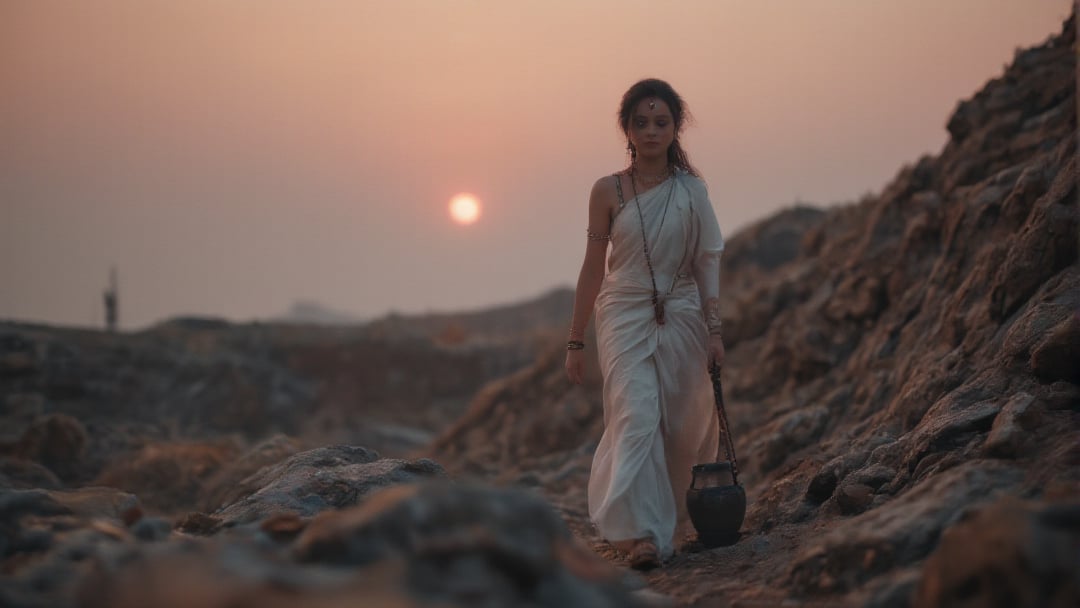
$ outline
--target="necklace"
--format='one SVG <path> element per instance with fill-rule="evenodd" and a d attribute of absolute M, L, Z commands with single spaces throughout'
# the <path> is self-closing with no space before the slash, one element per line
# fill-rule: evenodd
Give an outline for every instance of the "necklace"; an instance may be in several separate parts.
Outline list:
<path fill-rule="evenodd" d="M 634 171 L 631 167 L 631 185 L 634 191 L 634 199 L 641 224 L 642 231 L 644 256 L 648 267 L 653 290 L 651 301 L 654 309 L 654 319 L 658 325 L 665 325 L 665 314 L 664 303 L 660 296 L 656 284 L 655 275 L 649 251 L 644 219 L 634 179 Z M 657 237 L 659 239 L 676 184 L 672 182 L 664 205 L 657 232 Z"/>
<path fill-rule="evenodd" d="M 671 176 L 671 170 L 669 166 L 663 173 L 651 176 L 644 175 L 638 172 L 634 166 L 631 166 L 630 172 L 632 181 L 636 179 L 641 185 L 644 188 L 652 188 L 666 181 Z"/>

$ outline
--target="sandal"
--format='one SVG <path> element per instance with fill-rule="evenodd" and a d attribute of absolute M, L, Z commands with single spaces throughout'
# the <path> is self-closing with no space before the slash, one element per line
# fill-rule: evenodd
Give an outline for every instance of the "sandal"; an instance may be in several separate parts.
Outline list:
<path fill-rule="evenodd" d="M 658 552 L 655 544 L 650 541 L 638 541 L 631 550 L 629 556 L 630 564 L 631 568 L 638 570 L 649 570 L 658 567 L 660 563 Z"/>

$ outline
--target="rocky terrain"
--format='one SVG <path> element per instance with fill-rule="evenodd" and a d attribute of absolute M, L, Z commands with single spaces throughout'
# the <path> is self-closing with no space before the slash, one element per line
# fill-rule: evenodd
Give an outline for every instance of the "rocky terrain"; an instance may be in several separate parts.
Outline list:
<path fill-rule="evenodd" d="M 1017 52 L 1011 66 L 951 113 L 945 149 L 903 168 L 879 193 L 842 207 L 789 209 L 730 237 L 723 263 L 727 404 L 750 506 L 737 544 L 707 550 L 691 538 L 665 566 L 640 576 L 625 569 L 625 559 L 595 535 L 588 522 L 585 491 L 591 455 L 602 430 L 599 373 L 594 361 L 581 388 L 566 382 L 559 343 L 571 308 L 563 291 L 520 306 L 455 315 L 398 316 L 354 326 L 225 323 L 211 319 L 179 319 L 130 335 L 3 323 L 0 333 L 0 606 L 347 606 L 511 606 L 1076 606 L 1080 601 L 1080 210 L 1078 196 L 1075 20 L 1045 44 Z"/>

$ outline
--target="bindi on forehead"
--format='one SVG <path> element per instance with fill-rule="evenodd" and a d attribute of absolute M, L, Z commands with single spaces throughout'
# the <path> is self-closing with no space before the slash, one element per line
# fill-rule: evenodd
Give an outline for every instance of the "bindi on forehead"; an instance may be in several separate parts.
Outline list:
<path fill-rule="evenodd" d="M 669 107 L 662 99 L 652 97 L 644 99 L 638 103 L 634 114 L 638 117 L 671 115 Z"/>

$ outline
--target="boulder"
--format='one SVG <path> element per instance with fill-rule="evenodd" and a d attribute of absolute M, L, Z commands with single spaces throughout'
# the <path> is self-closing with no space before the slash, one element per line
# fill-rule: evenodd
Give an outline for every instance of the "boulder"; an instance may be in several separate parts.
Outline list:
<path fill-rule="evenodd" d="M 298 441 L 282 434 L 276 434 L 258 443 L 236 458 L 231 460 L 210 476 L 202 486 L 200 491 L 199 506 L 205 511 L 214 511 L 258 490 L 250 481 L 261 478 L 255 475 L 265 467 L 276 464 L 298 452 L 301 448 Z"/>
<path fill-rule="evenodd" d="M 1014 497 L 1008 497 L 967 515 L 943 533 L 938 547 L 925 561 L 914 603 L 921 608 L 951 607 L 956 608 L 1070 608 L 1080 605 L 1080 563 L 1076 552 L 1080 542 L 1080 503 L 1049 505 L 1022 501 Z"/>
<path fill-rule="evenodd" d="M 370 492 L 387 486 L 445 476 L 443 468 L 435 462 L 427 459 L 410 460 L 394 459 L 380 459 L 376 452 L 360 447 L 339 445 L 301 452 L 277 464 L 265 468 L 242 483 L 258 489 L 213 513 L 226 527 L 255 522 L 272 515 L 293 513 L 306 518 L 328 509 L 336 509 L 359 504 Z"/>
<path fill-rule="evenodd" d="M 1020 455 L 1031 429 L 1039 418 L 1038 408 L 1035 404 L 1035 398 L 1027 393 L 1018 393 L 1009 400 L 995 418 L 992 428 L 983 449 L 988 456 L 1015 457 Z"/>
<path fill-rule="evenodd" d="M 297 540 L 292 551 L 302 563 L 316 562 L 356 567 L 392 559 L 402 560 L 406 565 L 405 578 L 412 581 L 414 591 L 425 600 L 458 605 L 611 606 L 638 604 L 622 585 L 620 573 L 573 539 L 558 513 L 549 504 L 527 492 L 442 482 L 394 486 L 372 495 L 361 506 L 318 514 Z"/>
<path fill-rule="evenodd" d="M 869 507 L 874 497 L 874 489 L 867 485 L 856 483 L 844 483 L 837 494 L 837 503 L 840 509 L 841 513 L 848 515 L 860 513 Z"/>

